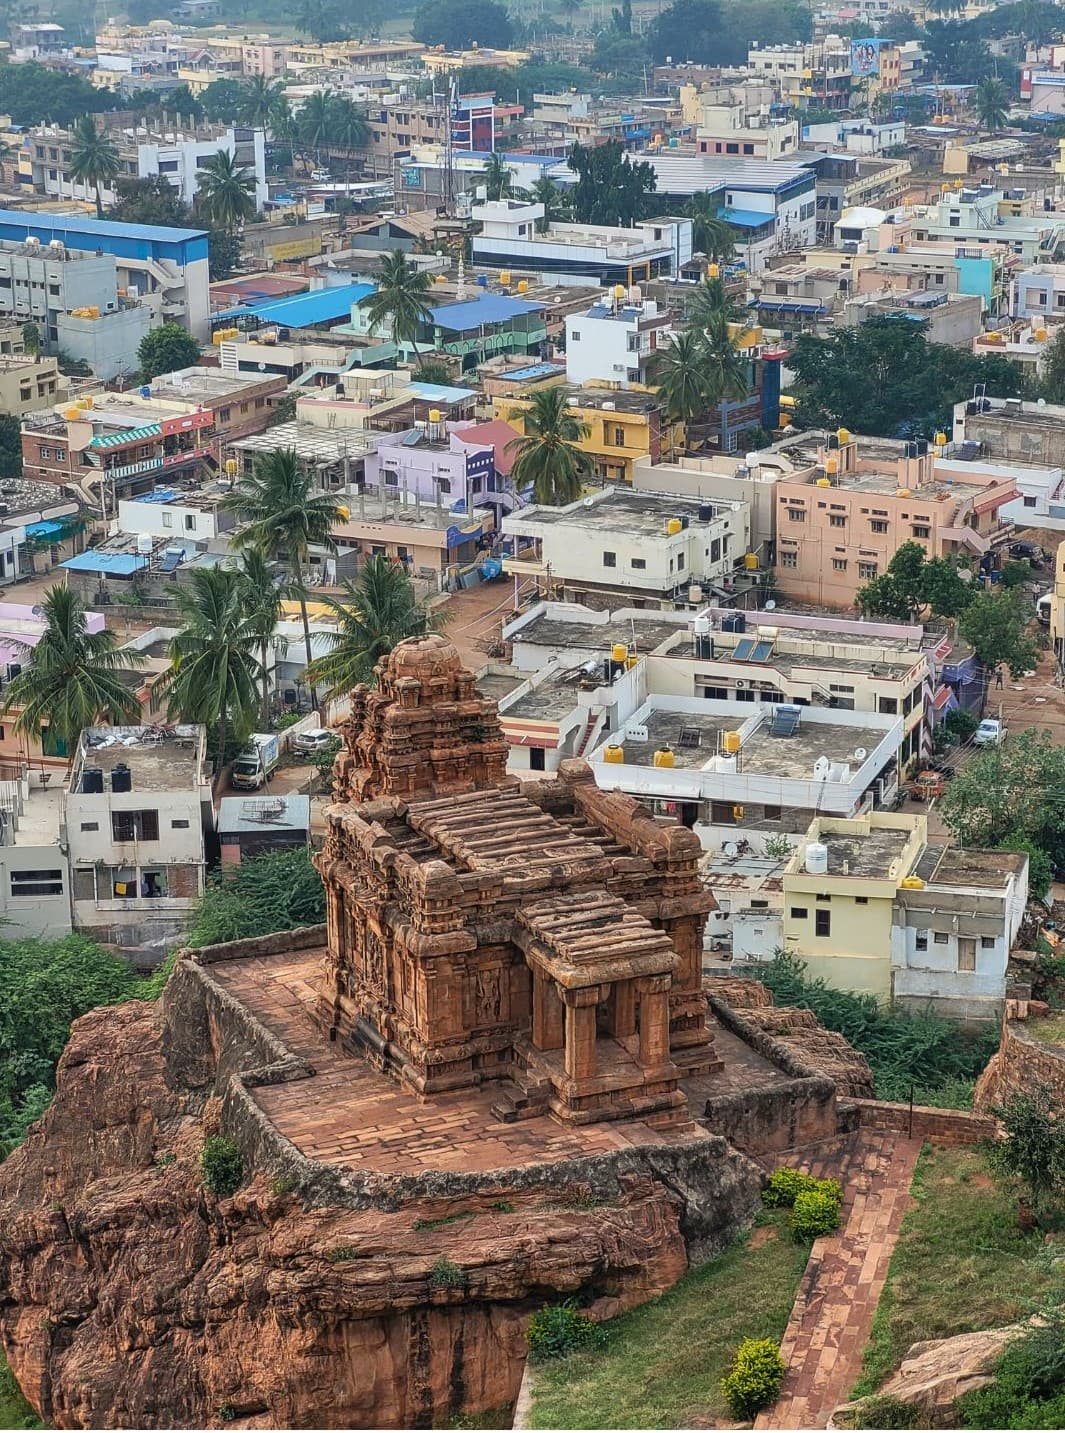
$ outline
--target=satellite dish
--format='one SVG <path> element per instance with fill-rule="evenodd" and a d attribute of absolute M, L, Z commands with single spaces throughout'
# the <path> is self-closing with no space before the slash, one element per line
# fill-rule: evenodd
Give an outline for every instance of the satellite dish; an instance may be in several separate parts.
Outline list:
<path fill-rule="evenodd" d="M 588 496 L 583 499 L 583 504 L 586 508 L 594 506 L 594 499 L 592 496 Z"/>
<path fill-rule="evenodd" d="M 34 605 L 31 609 L 31 615 L 38 617 L 43 616 L 43 608 L 39 605 Z"/>
<path fill-rule="evenodd" d="M 776 607 L 776 603 L 774 599 L 769 599 L 765 604 L 764 610 L 769 611 L 774 611 Z"/>
<path fill-rule="evenodd" d="M 854 754 L 855 758 L 859 761 L 864 761 L 868 755 L 867 750 L 863 747 L 856 747 Z"/>
<path fill-rule="evenodd" d="M 739 852 L 738 845 L 733 842 L 729 842 L 724 845 L 723 851 L 726 857 L 733 859 L 738 856 Z"/>

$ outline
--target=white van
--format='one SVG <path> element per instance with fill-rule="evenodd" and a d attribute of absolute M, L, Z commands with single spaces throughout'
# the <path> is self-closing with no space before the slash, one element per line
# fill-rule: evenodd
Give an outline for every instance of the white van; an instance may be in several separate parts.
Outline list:
<path fill-rule="evenodd" d="M 1038 621 L 1043 626 L 1049 628 L 1051 621 L 1054 593 L 1048 592 L 1037 599 L 1035 606 Z"/>

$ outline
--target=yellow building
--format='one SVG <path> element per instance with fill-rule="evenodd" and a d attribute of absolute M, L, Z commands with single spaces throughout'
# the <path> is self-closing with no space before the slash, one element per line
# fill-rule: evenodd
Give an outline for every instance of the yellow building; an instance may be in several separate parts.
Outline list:
<path fill-rule="evenodd" d="M 1060 663 L 1065 657 L 1065 541 L 1057 549 L 1054 584 L 1050 598 L 1050 634 L 1054 650 Z"/>
<path fill-rule="evenodd" d="M 576 446 L 591 456 L 597 476 L 604 482 L 632 484 L 634 463 L 649 457 L 655 463 L 661 461 L 668 443 L 664 443 L 662 415 L 657 397 L 648 392 L 585 388 L 570 391 L 570 405 L 575 418 L 589 430 Z M 529 397 L 493 398 L 493 416 L 509 423 L 521 433 L 525 433 L 525 416 L 530 404 Z"/>

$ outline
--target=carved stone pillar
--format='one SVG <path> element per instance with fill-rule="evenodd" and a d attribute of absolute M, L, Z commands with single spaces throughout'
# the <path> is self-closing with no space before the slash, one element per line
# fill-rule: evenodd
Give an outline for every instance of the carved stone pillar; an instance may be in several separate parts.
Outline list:
<path fill-rule="evenodd" d="M 532 1040 L 535 1047 L 545 1052 L 562 1048 L 564 1043 L 564 1006 L 555 981 L 537 965 L 533 965 L 532 1030 Z"/>
<path fill-rule="evenodd" d="M 572 1080 L 583 1080 L 594 1076 L 596 1068 L 596 1009 L 598 1001 L 598 986 L 589 989 L 567 990 L 565 994 L 565 1046 L 564 1063 L 567 1076 Z"/>
<path fill-rule="evenodd" d="M 636 1033 L 636 1001 L 635 980 L 617 980 L 612 987 L 610 999 L 610 1033 L 617 1039 L 622 1039 Z"/>
<path fill-rule="evenodd" d="M 641 981 L 639 1029 L 639 1063 L 646 1068 L 653 1068 L 669 1061 L 669 1000 L 670 976 L 653 976 Z"/>

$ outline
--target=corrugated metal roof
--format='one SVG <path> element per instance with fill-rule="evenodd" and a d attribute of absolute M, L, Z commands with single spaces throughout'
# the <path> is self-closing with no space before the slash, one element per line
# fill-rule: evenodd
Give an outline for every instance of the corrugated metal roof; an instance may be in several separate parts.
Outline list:
<path fill-rule="evenodd" d="M 254 317 L 262 324 L 275 324 L 295 328 L 305 328 L 349 316 L 352 308 L 375 291 L 375 286 L 368 283 L 348 283 L 254 305 L 243 305 L 212 315 L 212 322 L 229 317 Z"/>
<path fill-rule="evenodd" d="M 161 427 L 159 423 L 154 423 L 109 434 L 99 435 L 93 438 L 88 446 L 94 449 L 106 449 L 130 443 L 161 435 Z"/>
<path fill-rule="evenodd" d="M 69 571 L 79 571 L 118 576 L 130 576 L 147 566 L 147 558 L 134 554 L 101 552 L 90 550 L 63 561 L 58 565 Z"/>
<path fill-rule="evenodd" d="M 207 230 L 106 221 L 79 215 L 57 215 L 15 210 L 0 210 L 0 224 L 24 225 L 31 233 L 44 226 L 51 230 L 55 238 L 64 240 L 71 247 L 84 249 L 87 245 L 74 240 L 84 240 L 120 238 L 176 243 L 196 238 L 207 238 Z"/>
<path fill-rule="evenodd" d="M 464 332 L 478 328 L 482 325 L 502 322 L 525 314 L 544 311 L 546 304 L 492 294 L 488 294 L 478 298 L 432 308 L 430 312 L 434 324 L 449 331 Z"/>
<path fill-rule="evenodd" d="M 730 206 L 725 206 L 719 210 L 718 217 L 735 226 L 743 228 L 757 228 L 773 222 L 774 214 L 738 208 Z"/>

